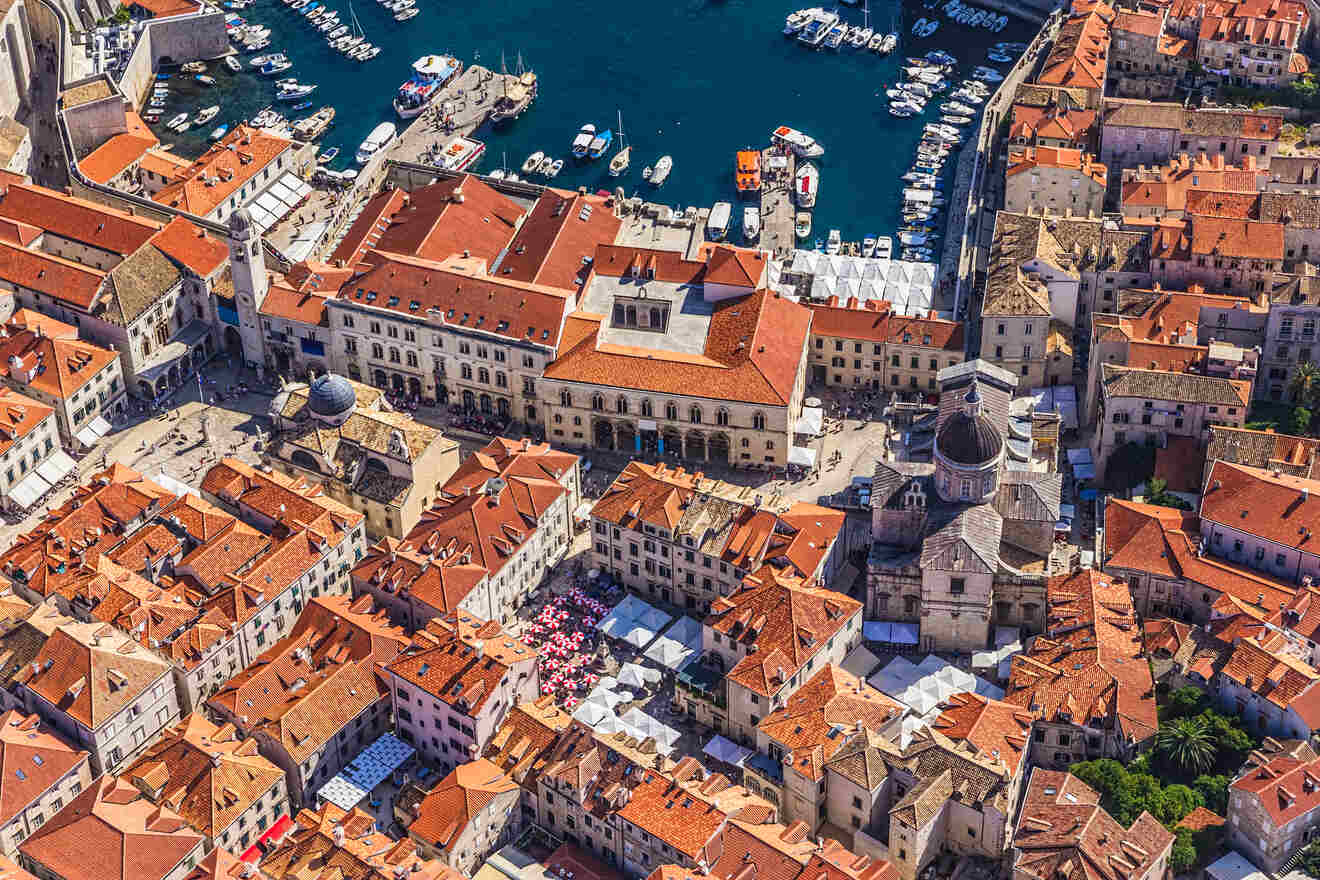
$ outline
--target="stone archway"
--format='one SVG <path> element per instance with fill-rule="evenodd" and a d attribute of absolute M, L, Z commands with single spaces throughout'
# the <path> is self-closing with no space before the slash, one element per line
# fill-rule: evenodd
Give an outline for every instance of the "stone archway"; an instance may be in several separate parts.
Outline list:
<path fill-rule="evenodd" d="M 479 401 L 480 411 L 484 414 L 489 415 L 493 413 L 493 404 L 491 396 L 484 393 L 480 395 Z"/>
<path fill-rule="evenodd" d="M 405 386 L 404 377 L 398 373 L 392 373 L 390 377 L 390 384 L 394 391 L 403 391 Z"/>
<path fill-rule="evenodd" d="M 155 386 L 155 395 L 163 394 L 168 388 L 168 380 L 167 376 L 163 375 L 157 379 Z"/>
<path fill-rule="evenodd" d="M 139 392 L 141 397 L 148 399 L 152 398 L 155 395 L 151 383 L 145 380 L 139 380 Z"/>
<path fill-rule="evenodd" d="M 232 355 L 241 355 L 242 351 L 242 343 L 241 336 L 236 328 L 231 326 L 225 328 L 224 338 L 226 350 Z"/>
<path fill-rule="evenodd" d="M 171 365 L 168 371 L 169 383 L 170 387 L 177 387 L 180 383 L 180 371 L 178 363 Z"/>
<path fill-rule="evenodd" d="M 448 404 L 450 394 L 448 388 L 443 384 L 439 384 L 437 387 L 437 399 L 439 404 L 444 405 Z"/>
<path fill-rule="evenodd" d="M 636 452 L 637 442 L 636 427 L 631 421 L 620 421 L 616 428 L 616 437 L 617 449 L 621 452 L 628 454 L 632 454 Z"/>
<path fill-rule="evenodd" d="M 410 394 L 417 397 L 421 397 L 422 390 L 421 381 L 416 377 L 409 377 L 407 381 L 409 395 Z"/>
<path fill-rule="evenodd" d="M 682 441 L 681 436 L 676 428 L 668 427 L 661 432 L 662 447 L 661 452 L 673 456 L 681 456 L 682 452 Z"/>
<path fill-rule="evenodd" d="M 593 433 L 594 445 L 598 448 L 609 450 L 615 449 L 614 438 L 614 426 L 609 420 L 603 419 L 598 419 L 593 426 Z"/>
<path fill-rule="evenodd" d="M 387 387 L 388 381 L 386 373 L 381 369 L 374 369 L 372 376 L 372 384 L 376 387 L 382 389 Z"/>
<path fill-rule="evenodd" d="M 504 398 L 498 398 L 496 401 L 496 410 L 498 415 L 502 418 L 507 419 L 511 417 L 510 403 L 508 399 Z"/>
<path fill-rule="evenodd" d="M 688 433 L 685 439 L 684 450 L 684 457 L 696 460 L 704 460 L 706 456 L 706 441 L 704 435 L 698 431 L 693 431 Z"/>
<path fill-rule="evenodd" d="M 727 435 L 718 432 L 711 435 L 709 442 L 707 451 L 709 460 L 718 464 L 728 464 L 730 457 L 730 443 Z"/>

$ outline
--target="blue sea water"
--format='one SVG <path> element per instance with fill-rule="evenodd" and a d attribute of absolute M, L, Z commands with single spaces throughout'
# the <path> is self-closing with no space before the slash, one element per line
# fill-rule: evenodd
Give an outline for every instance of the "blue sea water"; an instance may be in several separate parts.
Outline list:
<path fill-rule="evenodd" d="M 539 97 L 517 121 L 497 129 L 485 126 L 475 136 L 487 143 L 483 171 L 506 165 L 519 173 L 523 159 L 538 149 L 567 160 L 554 186 L 624 189 L 678 207 L 735 199 L 733 172 L 735 150 L 765 145 L 773 128 L 784 123 L 809 133 L 825 146 L 813 234 L 841 228 L 845 240 L 893 232 L 903 174 L 909 167 L 923 120 L 891 118 L 883 90 L 898 79 L 902 57 L 941 48 L 959 57 L 964 72 L 985 61 L 985 50 L 996 41 L 1029 40 L 1029 26 L 1015 19 L 999 34 L 964 27 L 945 18 L 932 38 L 916 39 L 908 32 L 916 18 L 939 13 L 913 2 L 904 9 L 878 1 L 871 9 L 871 26 L 886 32 L 898 24 L 900 49 L 886 59 L 856 48 L 813 51 L 782 35 L 785 14 L 819 0 L 676 0 L 667 4 L 624 0 L 494 0 L 466 5 L 419 0 L 421 15 L 400 24 L 373 0 L 353 0 L 352 7 L 369 40 L 384 50 L 365 64 L 348 60 L 326 46 L 323 35 L 278 0 L 261 0 L 238 14 L 272 29 L 272 45 L 262 52 L 284 51 L 295 64 L 285 75 L 320 85 L 310 110 L 333 102 L 338 116 L 321 145 L 342 150 L 334 167 L 347 167 L 356 148 L 378 122 L 395 117 L 389 102 L 417 56 L 442 52 L 498 70 L 502 52 L 512 70 L 517 54 L 539 77 Z M 218 102 L 223 113 L 203 131 L 156 132 L 186 157 L 200 152 L 213 125 L 239 122 L 273 101 L 274 82 L 246 70 L 247 54 L 244 73 L 235 75 L 218 63 L 207 70 L 219 83 L 208 90 L 181 76 L 171 80 L 172 95 L 162 119 Z M 580 166 L 567 159 L 572 138 L 584 122 L 615 129 L 618 111 L 633 149 L 631 170 L 621 180 L 608 177 L 605 160 Z M 663 187 L 655 191 L 641 179 L 641 170 L 665 153 L 674 156 L 674 170 Z M 841 7 L 849 23 L 862 23 L 862 8 Z M 349 0 L 327 0 L 349 21 Z"/>

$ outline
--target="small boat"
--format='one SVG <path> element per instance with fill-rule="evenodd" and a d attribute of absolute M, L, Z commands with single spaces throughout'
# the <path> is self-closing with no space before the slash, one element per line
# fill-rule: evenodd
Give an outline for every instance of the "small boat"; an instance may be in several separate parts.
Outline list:
<path fill-rule="evenodd" d="M 857 48 L 865 48 L 874 35 L 874 29 L 865 26 L 864 28 L 858 29 L 856 33 L 851 34 L 849 42 L 850 46 Z"/>
<path fill-rule="evenodd" d="M 554 178 L 562 169 L 565 162 L 561 159 L 555 159 L 546 173 L 547 177 Z"/>
<path fill-rule="evenodd" d="M 732 206 L 729 202 L 716 202 L 712 208 L 707 220 L 706 229 L 707 238 L 712 241 L 722 241 L 726 236 L 731 218 Z"/>
<path fill-rule="evenodd" d="M 144 121 L 151 124 L 157 124 L 160 120 L 160 113 L 147 113 L 142 116 Z"/>
<path fill-rule="evenodd" d="M 821 156 L 824 152 L 824 148 L 812 138 L 797 130 L 786 126 L 780 126 L 772 132 L 772 142 L 781 145 L 786 146 L 799 156 L 803 158 L 815 158 Z"/>
<path fill-rule="evenodd" d="M 331 147 L 320 154 L 316 160 L 318 165 L 323 165 L 332 161 L 338 156 L 340 151 L 338 147 Z"/>
<path fill-rule="evenodd" d="M 188 126 L 189 113 L 180 113 L 170 119 L 165 127 L 172 130 L 181 131 Z"/>
<path fill-rule="evenodd" d="M 193 61 L 181 65 L 180 70 L 186 73 L 200 73 L 205 71 L 206 65 L 204 61 Z"/>
<path fill-rule="evenodd" d="M 746 206 L 743 212 L 743 236 L 745 241 L 750 241 L 754 240 L 759 236 L 761 225 L 759 208 L 752 206 Z"/>
<path fill-rule="evenodd" d="M 592 140 L 588 148 L 587 156 L 592 160 L 601 158 L 608 149 L 613 140 L 613 132 L 609 129 L 605 129 L 597 134 Z"/>
<path fill-rule="evenodd" d="M 204 86 L 210 87 L 215 85 L 216 81 L 214 78 L 208 75 L 199 74 L 194 77 L 195 81 Z"/>
<path fill-rule="evenodd" d="M 522 173 L 527 174 L 535 172 L 539 167 L 541 163 L 545 158 L 545 154 L 541 151 L 536 151 L 527 158 L 522 166 Z"/>
<path fill-rule="evenodd" d="M 932 63 L 943 65 L 956 66 L 958 62 L 956 58 L 949 53 L 942 50 L 932 50 L 927 52 L 925 58 Z"/>
<path fill-rule="evenodd" d="M 286 71 L 292 67 L 292 62 L 286 61 L 275 62 L 269 63 L 259 68 L 259 73 L 264 76 L 274 76 Z"/>
<path fill-rule="evenodd" d="M 299 112 L 310 108 L 313 102 L 309 101 L 303 101 L 291 107 L 291 112 Z"/>
<path fill-rule="evenodd" d="M 283 87 L 278 91 L 276 96 L 277 100 L 286 101 L 295 101 L 308 95 L 315 91 L 319 87 L 314 84 L 296 84 Z"/>
<path fill-rule="evenodd" d="M 671 156 L 665 155 L 658 159 L 650 176 L 649 181 L 652 185 L 657 187 L 663 184 L 672 171 L 673 161 Z"/>
<path fill-rule="evenodd" d="M 868 235 L 863 238 L 861 249 L 861 255 L 865 258 L 869 258 L 873 257 L 877 238 L 873 235 Z"/>
<path fill-rule="evenodd" d="M 876 52 L 880 52 L 885 40 L 885 35 L 877 33 L 876 32 L 868 42 L 866 47 L 869 51 Z"/>
<path fill-rule="evenodd" d="M 209 136 L 209 140 L 213 142 L 221 140 L 229 130 L 229 124 L 222 124 L 213 129 Z"/>
<path fill-rule="evenodd" d="M 970 116 L 943 114 L 940 119 L 943 123 L 960 126 L 969 124 L 972 121 Z"/>
<path fill-rule="evenodd" d="M 845 37 L 847 30 L 846 26 L 842 24 L 836 24 L 829 30 L 823 44 L 828 48 L 832 49 L 836 49 L 840 47 Z"/>
<path fill-rule="evenodd" d="M 420 14 L 420 9 L 413 7 L 400 11 L 394 15 L 394 20 L 398 22 L 406 21 Z"/>
<path fill-rule="evenodd" d="M 820 176 L 818 168 L 810 162 L 803 162 L 798 168 L 795 174 L 794 185 L 794 195 L 797 205 L 802 208 L 812 208 L 815 204 L 819 186 Z"/>
<path fill-rule="evenodd" d="M 216 104 L 199 111 L 194 121 L 197 126 L 202 126 L 214 119 L 220 113 L 220 107 Z"/>
<path fill-rule="evenodd" d="M 621 111 L 618 111 L 618 135 L 621 148 L 610 161 L 608 169 L 610 176 L 617 177 L 625 173 L 630 166 L 631 148 L 626 142 L 621 120 Z"/>
<path fill-rule="evenodd" d="M 242 68 L 242 64 L 234 56 L 230 55 L 225 57 L 224 62 L 226 66 L 234 73 L 241 72 Z"/>
<path fill-rule="evenodd" d="M 1003 80 L 1003 75 L 997 70 L 987 66 L 977 66 L 972 75 L 975 79 L 985 82 L 999 82 Z"/>
<path fill-rule="evenodd" d="M 805 239 L 810 236 L 812 227 L 812 216 L 810 212 L 804 211 L 798 211 L 795 217 L 795 236 L 800 239 Z"/>
<path fill-rule="evenodd" d="M 826 249 L 826 254 L 837 255 L 840 251 L 842 246 L 840 230 L 836 229 L 830 229 L 828 237 L 828 243 Z"/>
<path fill-rule="evenodd" d="M 898 41 L 898 37 L 897 33 L 890 33 L 885 36 L 879 51 L 881 55 L 887 55 L 893 52 L 897 47 Z"/>
<path fill-rule="evenodd" d="M 496 180 L 504 180 L 507 175 L 507 171 L 504 169 L 495 169 L 487 176 L 491 179 Z"/>
<path fill-rule="evenodd" d="M 651 166 L 645 166 L 641 174 L 644 181 L 650 181 L 653 174 L 653 170 Z"/>
<path fill-rule="evenodd" d="M 360 146 L 355 158 L 358 164 L 364 165 L 377 153 L 384 149 L 394 140 L 397 130 L 395 124 L 387 121 L 380 124 L 373 130 Z"/>
<path fill-rule="evenodd" d="M 893 252 L 893 240 L 888 236 L 881 236 L 876 239 L 874 257 L 878 259 L 891 259 Z"/>
<path fill-rule="evenodd" d="M 928 19 L 923 17 L 918 19 L 914 24 L 911 31 L 914 35 L 920 35 L 928 23 Z"/>
<path fill-rule="evenodd" d="M 584 158 L 594 139 L 596 134 L 596 129 L 594 124 L 588 124 L 583 125 L 571 143 L 571 154 L 576 158 Z"/>
<path fill-rule="evenodd" d="M 540 174 L 547 177 L 555 161 L 552 157 L 546 156 L 534 170 L 534 173 Z"/>

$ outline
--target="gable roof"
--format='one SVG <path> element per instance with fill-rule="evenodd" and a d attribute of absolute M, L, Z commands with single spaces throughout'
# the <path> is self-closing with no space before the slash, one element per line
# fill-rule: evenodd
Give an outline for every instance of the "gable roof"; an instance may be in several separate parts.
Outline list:
<path fill-rule="evenodd" d="M 448 852 L 457 844 L 466 826 L 480 815 L 497 796 L 519 791 L 518 785 L 491 762 L 482 757 L 457 765 L 424 799 L 417 808 L 418 816 L 408 828 L 409 834 L 424 840 L 437 849 Z"/>

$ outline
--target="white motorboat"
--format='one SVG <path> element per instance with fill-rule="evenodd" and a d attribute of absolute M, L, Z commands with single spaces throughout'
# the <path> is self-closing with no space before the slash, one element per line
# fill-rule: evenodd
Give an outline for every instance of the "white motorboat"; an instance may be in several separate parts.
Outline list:
<path fill-rule="evenodd" d="M 805 239 L 810 236 L 812 228 L 812 216 L 810 212 L 806 211 L 798 211 L 795 216 L 795 236 L 800 239 Z"/>
<path fill-rule="evenodd" d="M 369 135 L 359 148 L 355 157 L 358 164 L 366 164 L 374 155 L 387 147 L 394 139 L 397 130 L 394 123 L 387 121 L 379 124 Z"/>
<path fill-rule="evenodd" d="M 220 113 L 220 107 L 216 105 L 211 105 L 198 112 L 193 123 L 200 127 L 215 118 Z"/>
<path fill-rule="evenodd" d="M 826 254 L 835 255 L 840 253 L 842 247 L 841 234 L 838 229 L 830 229 L 828 236 L 826 250 Z"/>
<path fill-rule="evenodd" d="M 592 142 L 596 136 L 596 128 L 593 124 L 589 123 L 582 126 L 577 134 L 574 138 L 571 144 L 571 153 L 576 158 L 584 158 L 587 154 Z"/>
<path fill-rule="evenodd" d="M 891 259 L 893 252 L 893 240 L 888 236 L 881 236 L 876 239 L 874 253 L 874 257 L 878 259 Z"/>
<path fill-rule="evenodd" d="M 234 73 L 241 72 L 242 68 L 242 64 L 238 59 L 231 55 L 225 57 L 224 62 L 226 66 Z"/>
<path fill-rule="evenodd" d="M 546 157 L 543 151 L 536 151 L 527 158 L 522 166 L 522 170 L 523 174 L 530 174 L 535 172 L 539 169 L 540 165 Z"/>
<path fill-rule="evenodd" d="M 660 158 L 656 163 L 648 180 L 652 185 L 657 187 L 663 184 L 671 172 L 673 165 L 673 160 L 671 156 L 665 155 Z"/>
<path fill-rule="evenodd" d="M 412 7 L 399 12 L 394 15 L 394 19 L 399 22 L 406 21 L 420 14 L 420 10 L 416 7 Z"/>
<path fill-rule="evenodd" d="M 757 207 L 749 206 L 744 208 L 743 215 L 743 236 L 745 241 L 751 241 L 755 239 L 759 236 L 761 226 L 760 211 Z"/>
<path fill-rule="evenodd" d="M 565 162 L 561 159 L 555 159 L 545 173 L 547 177 L 554 178 L 562 169 Z"/>
<path fill-rule="evenodd" d="M 772 142 L 781 145 L 786 146 L 799 156 L 803 158 L 815 158 L 824 154 L 824 148 L 811 137 L 795 129 L 785 126 L 779 126 L 772 134 Z"/>
<path fill-rule="evenodd" d="M 855 48 L 864 48 L 868 43 L 874 34 L 874 30 L 869 27 L 863 27 L 851 32 L 849 36 L 849 45 Z"/>
<path fill-rule="evenodd" d="M 977 66 L 972 75 L 977 80 L 994 83 L 1002 81 L 1004 77 L 1002 73 L 995 69 L 987 66 Z"/>
<path fill-rule="evenodd" d="M 799 207 L 808 209 L 814 207 L 818 192 L 820 177 L 818 168 L 812 162 L 803 162 L 798 168 L 795 174 L 794 187 L 794 195 L 796 203 Z"/>
<path fill-rule="evenodd" d="M 726 237 L 731 218 L 732 206 L 729 202 L 716 202 L 712 208 L 707 221 L 706 228 L 707 238 L 712 241 L 722 241 Z"/>
<path fill-rule="evenodd" d="M 180 113 L 170 119 L 166 124 L 166 128 L 178 131 L 183 131 L 188 125 L 189 113 Z"/>

